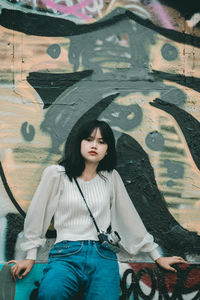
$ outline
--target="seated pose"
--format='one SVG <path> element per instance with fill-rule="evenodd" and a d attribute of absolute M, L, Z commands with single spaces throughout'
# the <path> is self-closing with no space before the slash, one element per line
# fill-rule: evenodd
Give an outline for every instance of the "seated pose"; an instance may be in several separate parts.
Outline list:
<path fill-rule="evenodd" d="M 12 260 L 7 263 L 14 264 L 11 268 L 11 272 L 14 279 L 21 279 L 29 273 L 33 266 L 37 256 L 37 248 L 45 244 L 45 235 L 52 219 L 54 216 L 54 224 L 57 234 L 56 242 L 49 253 L 49 261 L 44 270 L 44 274 L 39 288 L 38 299 L 57 300 L 71 299 L 78 294 L 84 299 L 91 300 L 119 300 L 120 280 L 118 261 L 130 261 L 140 252 L 146 253 L 158 264 L 167 270 L 176 271 L 171 265 L 175 263 L 185 263 L 184 259 L 176 256 L 170 257 L 161 257 L 157 249 L 158 245 L 153 241 L 153 237 L 148 233 L 127 192 L 120 176 L 115 169 L 116 155 L 114 135 L 109 125 L 103 121 L 94 120 L 83 125 L 78 132 L 70 146 L 66 142 L 64 156 L 57 165 L 50 166 L 45 169 L 40 182 L 27 213 L 24 225 L 25 242 L 21 243 L 21 248 L 27 252 L 26 259 L 17 261 Z M 106 240 L 105 235 L 99 235 L 99 231 L 107 232 L 108 227 L 111 231 L 109 241 Z M 121 238 L 120 244 L 111 240 Z M 116 248 L 108 247 L 115 244 Z"/>

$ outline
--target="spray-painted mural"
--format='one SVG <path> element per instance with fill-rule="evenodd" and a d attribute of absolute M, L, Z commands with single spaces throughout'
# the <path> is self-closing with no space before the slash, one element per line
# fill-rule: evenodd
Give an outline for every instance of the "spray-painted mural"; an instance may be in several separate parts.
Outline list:
<path fill-rule="evenodd" d="M 0 260 L 4 261 L 22 256 L 19 245 L 22 234 L 24 217 L 43 170 L 46 166 L 56 162 L 60 158 L 64 142 L 81 124 L 87 120 L 97 118 L 107 121 L 112 127 L 116 137 L 118 157 L 118 170 L 122 177 L 131 198 L 147 228 L 154 236 L 165 254 L 185 255 L 195 261 L 200 249 L 200 105 L 198 100 L 200 87 L 200 7 L 197 1 L 182 1 L 180 6 L 178 0 L 130 0 L 124 1 L 108 0 L 25 0 L 0 0 L 0 56 L 1 60 L 0 71 L 0 139 L 1 157 L 0 172 L 1 176 L 0 187 Z M 43 260 L 52 243 L 54 231 L 50 226 L 47 236 L 49 240 L 45 249 L 41 249 L 39 260 Z"/>

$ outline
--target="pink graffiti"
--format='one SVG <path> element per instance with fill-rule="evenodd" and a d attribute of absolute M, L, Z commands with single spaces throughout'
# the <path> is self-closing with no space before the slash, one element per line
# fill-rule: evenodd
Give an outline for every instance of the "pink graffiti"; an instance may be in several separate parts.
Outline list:
<path fill-rule="evenodd" d="M 70 14 L 86 20 L 93 20 L 93 19 L 80 11 L 81 9 L 86 7 L 87 5 L 92 3 L 95 0 L 84 0 L 80 3 L 76 4 L 72 6 L 67 6 L 55 3 L 53 0 L 42 0 L 43 3 L 49 7 L 57 11 L 64 13 L 68 15 Z"/>
<path fill-rule="evenodd" d="M 152 4 L 158 18 L 166 28 L 173 29 L 175 29 L 171 23 L 170 22 L 166 13 L 160 3 L 157 2 L 159 1 L 153 0 L 152 0 Z"/>

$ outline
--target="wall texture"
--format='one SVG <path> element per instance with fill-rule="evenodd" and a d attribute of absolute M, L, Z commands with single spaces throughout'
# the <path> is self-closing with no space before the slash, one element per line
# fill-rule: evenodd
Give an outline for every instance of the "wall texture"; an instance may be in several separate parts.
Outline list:
<path fill-rule="evenodd" d="M 71 130 L 75 131 L 86 120 L 97 118 L 107 121 L 113 128 L 117 142 L 118 162 L 117 168 L 123 179 L 132 200 L 147 227 L 161 246 L 163 253 L 185 255 L 189 259 L 197 262 L 200 251 L 200 112 L 199 92 L 200 88 L 200 6 L 197 0 L 185 1 L 169 0 L 41 0 L 0 0 L 0 142 L 0 261 L 23 256 L 18 245 L 22 238 L 23 220 L 43 170 L 46 166 L 56 162 L 62 153 L 63 145 Z M 46 248 L 42 250 L 39 259 L 43 260 L 53 240 L 49 239 Z M 55 235 L 51 226 L 47 234 L 50 238 Z"/>

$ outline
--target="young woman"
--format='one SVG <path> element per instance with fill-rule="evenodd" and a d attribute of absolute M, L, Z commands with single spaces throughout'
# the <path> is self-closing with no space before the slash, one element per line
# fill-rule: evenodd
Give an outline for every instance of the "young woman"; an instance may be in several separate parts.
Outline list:
<path fill-rule="evenodd" d="M 120 235 L 123 248 L 118 255 L 119 260 L 123 258 L 127 260 L 133 258 L 140 251 L 146 253 L 161 266 L 168 270 L 175 271 L 171 264 L 186 262 L 180 257 L 161 257 L 151 235 L 147 232 L 129 197 L 119 174 L 115 169 L 116 159 L 115 143 L 113 132 L 106 122 L 95 120 L 83 125 L 70 146 L 65 147 L 64 157 L 59 164 L 50 166 L 45 169 L 40 183 L 34 196 L 25 219 L 24 230 L 26 240 L 22 245 L 22 249 L 27 251 L 26 260 L 12 261 L 7 262 L 15 264 L 11 267 L 11 272 L 14 279 L 21 279 L 29 273 L 35 263 L 38 246 L 44 246 L 46 233 L 53 216 L 54 224 L 57 234 L 56 242 L 49 254 L 49 261 L 44 271 L 44 276 L 40 285 L 38 299 L 59 300 L 70 299 L 78 293 L 82 295 L 83 299 L 92 300 L 115 300 L 119 299 L 120 280 L 117 256 L 112 250 L 104 248 L 98 240 L 97 231 L 82 197 L 74 178 L 76 178 L 89 207 L 100 229 L 106 231 L 110 224 L 115 231 Z"/>

